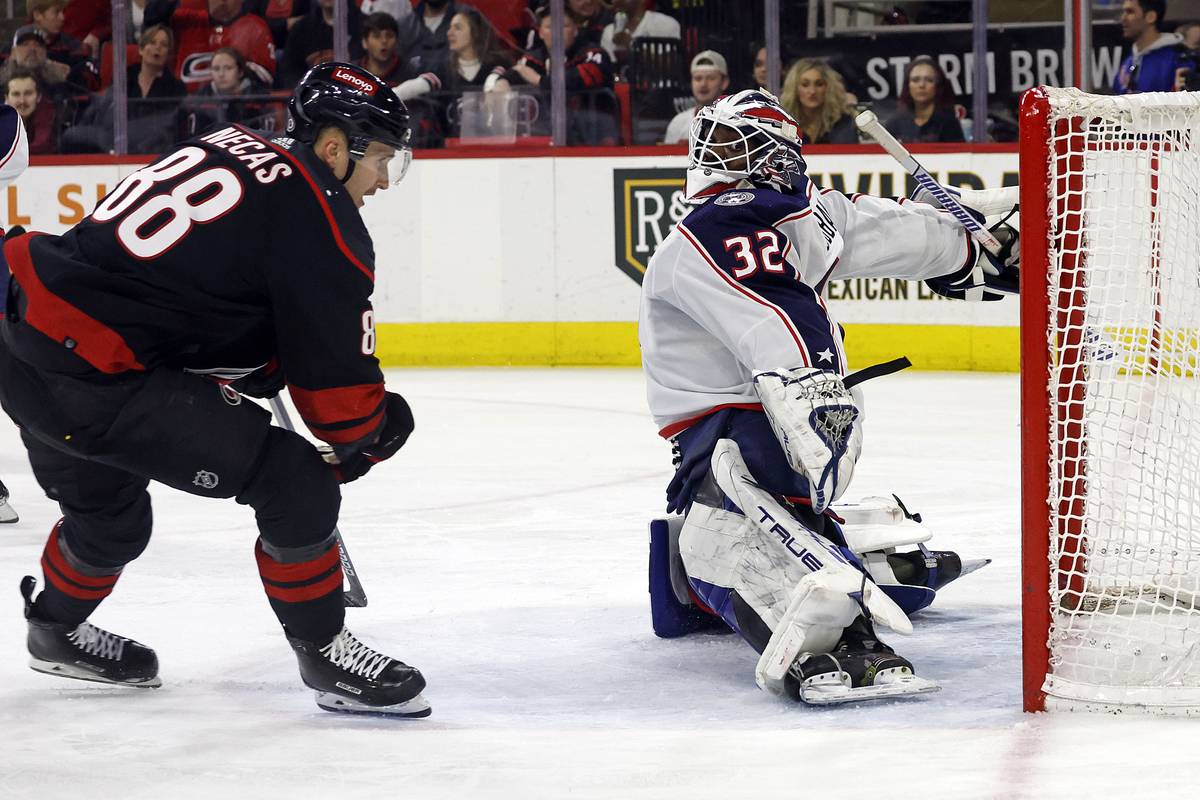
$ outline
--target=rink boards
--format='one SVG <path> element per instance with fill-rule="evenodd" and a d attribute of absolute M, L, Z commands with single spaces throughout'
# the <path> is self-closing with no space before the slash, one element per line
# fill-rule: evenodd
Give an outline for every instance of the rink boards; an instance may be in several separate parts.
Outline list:
<path fill-rule="evenodd" d="M 468 151 L 419 153 L 403 186 L 368 200 L 363 212 L 376 247 L 378 355 L 387 366 L 536 365 L 637 365 L 638 279 L 656 245 L 687 209 L 682 200 L 684 156 L 677 147 L 566 151 L 478 148 Z M 832 281 L 826 291 L 831 311 L 845 327 L 851 363 L 861 365 L 907 354 L 920 369 L 1015 371 L 1018 363 L 1017 302 L 965 303 L 943 300 L 919 284 L 895 280 Z M 138 159 L 42 158 L 0 198 L 0 224 L 59 233 L 83 217 L 103 194 L 143 162 Z M 892 195 L 905 192 L 905 175 L 889 157 L 870 148 L 807 148 L 809 172 L 820 185 L 845 191 Z M 919 159 L 942 181 L 976 189 L 1016 182 L 1016 149 L 993 145 L 967 149 L 943 145 L 917 148 Z"/>

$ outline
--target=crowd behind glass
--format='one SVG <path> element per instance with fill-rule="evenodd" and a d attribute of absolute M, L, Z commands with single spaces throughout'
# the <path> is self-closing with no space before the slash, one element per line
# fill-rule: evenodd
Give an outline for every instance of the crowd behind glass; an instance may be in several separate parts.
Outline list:
<path fill-rule="evenodd" d="M 28 0 L 28 19 L 16 21 L 3 47 L 0 80 L 7 102 L 24 117 L 33 154 L 109 153 L 114 149 L 113 47 L 125 47 L 129 153 L 155 153 L 216 123 L 234 122 L 265 131 L 282 129 L 288 92 L 311 65 L 334 57 L 334 0 L 125 0 L 125 42 L 114 42 L 111 0 Z M 550 58 L 554 29 L 545 0 L 480 0 L 470 5 L 452 0 L 350 0 L 346 23 L 348 56 L 387 83 L 413 109 L 415 147 L 451 147 L 475 144 L 548 144 L 550 140 Z M 568 144 L 597 146 L 685 142 L 695 109 L 730 91 L 767 85 L 767 49 L 735 24 L 742 16 L 706 15 L 706 0 L 566 0 L 563 35 Z M 851 75 L 839 70 L 839 60 L 784 53 L 779 95 L 811 144 L 858 144 L 853 114 L 869 105 Z M 1111 88 L 1113 92 L 1186 88 L 1190 79 L 1192 50 L 1200 40 L 1200 24 L 1181 24 L 1176 32 L 1163 31 L 1163 0 L 1125 0 L 1109 4 L 1132 48 Z M 957 97 L 936 59 L 917 55 L 907 62 L 896 99 L 875 106 L 897 137 L 906 142 L 963 142 L 970 130 L 969 99 Z M 880 23 L 921 23 L 901 7 L 881 5 Z M 989 138 L 1004 140 L 1012 135 L 989 127 Z M 743 10 L 762 4 L 736 3 Z"/>

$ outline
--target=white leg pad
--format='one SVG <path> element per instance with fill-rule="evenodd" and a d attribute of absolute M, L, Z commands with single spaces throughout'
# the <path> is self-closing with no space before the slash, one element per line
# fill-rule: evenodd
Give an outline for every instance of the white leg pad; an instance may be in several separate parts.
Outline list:
<path fill-rule="evenodd" d="M 804 577 L 794 591 L 789 605 L 757 663 L 755 677 L 760 688 L 776 694 L 784 694 L 784 679 L 791 665 L 801 653 L 810 652 L 821 653 L 831 651 L 840 639 L 843 629 L 852 623 L 861 613 L 859 605 L 850 595 L 862 586 L 862 577 L 853 575 L 846 571 L 821 570 Z"/>

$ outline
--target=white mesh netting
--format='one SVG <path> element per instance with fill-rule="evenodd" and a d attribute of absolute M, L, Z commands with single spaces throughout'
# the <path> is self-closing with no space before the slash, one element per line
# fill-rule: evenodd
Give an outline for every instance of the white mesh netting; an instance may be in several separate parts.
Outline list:
<path fill-rule="evenodd" d="M 1200 713 L 1200 96 L 1184 93 L 1099 97 L 1072 90 L 1050 90 L 1049 323 L 1051 615 L 1049 673 L 1044 686 L 1050 707 L 1138 708 L 1179 713 Z"/>

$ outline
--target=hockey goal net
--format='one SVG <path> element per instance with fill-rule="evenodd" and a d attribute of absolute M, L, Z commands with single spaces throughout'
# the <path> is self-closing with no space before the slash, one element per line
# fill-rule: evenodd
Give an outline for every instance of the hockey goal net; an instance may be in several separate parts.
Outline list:
<path fill-rule="evenodd" d="M 1087 95 L 1077 90 L 1040 88 L 1026 93 L 1021 105 L 1022 351 L 1022 483 L 1024 690 L 1026 710 L 1058 709 L 1200 714 L 1200 93 L 1157 93 L 1119 97 Z"/>

